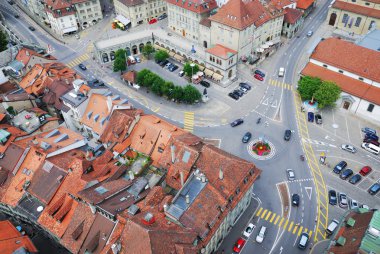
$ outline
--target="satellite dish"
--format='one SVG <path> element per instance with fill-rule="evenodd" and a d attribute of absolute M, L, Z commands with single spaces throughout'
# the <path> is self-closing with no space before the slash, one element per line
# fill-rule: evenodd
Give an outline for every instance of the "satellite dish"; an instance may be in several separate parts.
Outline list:
<path fill-rule="evenodd" d="M 39 206 L 38 208 L 37 206 L 37 212 L 42 212 L 44 208 L 43 206 Z"/>

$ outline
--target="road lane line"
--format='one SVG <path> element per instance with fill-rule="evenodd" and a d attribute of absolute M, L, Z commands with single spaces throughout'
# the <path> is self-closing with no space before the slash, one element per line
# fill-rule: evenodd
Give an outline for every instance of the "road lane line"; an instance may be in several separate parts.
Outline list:
<path fill-rule="evenodd" d="M 272 213 L 270 210 L 267 214 L 266 218 L 264 219 L 267 221 Z"/>
<path fill-rule="evenodd" d="M 265 215 L 268 211 L 266 208 L 260 217 L 263 219 Z"/>
<path fill-rule="evenodd" d="M 274 219 L 276 216 L 276 214 L 274 212 L 273 215 L 269 222 L 272 223 Z"/>
<path fill-rule="evenodd" d="M 280 215 L 277 215 L 277 217 L 274 223 L 275 226 L 281 217 Z"/>

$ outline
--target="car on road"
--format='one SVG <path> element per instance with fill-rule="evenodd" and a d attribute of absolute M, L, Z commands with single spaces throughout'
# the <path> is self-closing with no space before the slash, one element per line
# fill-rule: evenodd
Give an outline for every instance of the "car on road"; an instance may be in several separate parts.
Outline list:
<path fill-rule="evenodd" d="M 249 238 L 253 231 L 255 227 L 254 224 L 250 223 L 245 230 L 244 229 L 243 236 L 244 236 L 248 238 Z"/>
<path fill-rule="evenodd" d="M 238 84 L 240 85 L 238 86 L 246 88 L 247 90 L 251 90 L 251 85 L 250 85 L 247 83 L 243 82 Z"/>
<path fill-rule="evenodd" d="M 334 232 L 338 226 L 339 225 L 339 221 L 334 219 L 333 219 L 328 226 L 325 231 L 329 236 L 334 233 Z"/>
<path fill-rule="evenodd" d="M 358 150 L 354 147 L 350 145 L 346 144 L 342 144 L 341 147 L 341 149 L 352 153 L 356 153 L 357 151 Z"/>
<path fill-rule="evenodd" d="M 292 194 L 292 204 L 293 206 L 297 206 L 298 208 L 300 200 L 300 196 L 297 194 Z"/>
<path fill-rule="evenodd" d="M 233 251 L 237 253 L 240 253 L 241 250 L 244 246 L 246 242 L 247 241 L 242 238 L 239 238 L 235 244 L 233 248 Z"/>
<path fill-rule="evenodd" d="M 351 199 L 350 202 L 350 208 L 351 210 L 359 208 L 359 205 L 357 201 L 353 199 Z"/>
<path fill-rule="evenodd" d="M 369 152 L 374 154 L 377 155 L 380 153 L 380 147 L 374 145 L 369 143 L 364 143 L 360 146 L 362 146 L 362 148 Z"/>
<path fill-rule="evenodd" d="M 237 119 L 230 124 L 232 126 L 230 127 L 235 127 L 240 125 L 245 122 L 244 121 L 244 120 L 240 118 L 238 119 Z"/>
<path fill-rule="evenodd" d="M 356 174 L 349 179 L 349 183 L 354 184 L 358 183 L 361 179 L 363 177 L 359 174 Z"/>
<path fill-rule="evenodd" d="M 380 148 L 380 142 L 370 139 L 363 139 L 363 143 L 368 143 L 372 144 L 376 146 L 379 146 Z"/>
<path fill-rule="evenodd" d="M 141 61 L 140 57 L 136 56 L 134 57 L 137 63 L 141 63 Z"/>
<path fill-rule="evenodd" d="M 318 124 L 322 124 L 322 116 L 319 114 L 315 114 L 315 122 Z"/>
<path fill-rule="evenodd" d="M 312 112 L 308 112 L 308 121 L 310 122 L 314 122 L 314 113 Z"/>
<path fill-rule="evenodd" d="M 307 37 L 311 37 L 313 34 L 313 30 L 312 32 L 311 30 L 307 32 Z"/>
<path fill-rule="evenodd" d="M 308 233 L 305 232 L 301 234 L 298 244 L 298 247 L 301 249 L 306 249 L 307 246 L 309 241 L 309 237 Z"/>
<path fill-rule="evenodd" d="M 178 74 L 180 77 L 183 77 L 185 73 L 182 69 Z"/>
<path fill-rule="evenodd" d="M 254 71 L 254 73 L 259 75 L 264 78 L 265 77 L 265 73 L 264 73 L 261 71 L 257 69 L 257 70 Z"/>
<path fill-rule="evenodd" d="M 283 77 L 285 72 L 285 68 L 281 67 L 280 67 L 278 72 L 278 76 L 281 77 Z"/>
<path fill-rule="evenodd" d="M 27 27 L 29 28 L 29 30 L 33 31 L 37 30 L 32 26 Z"/>
<path fill-rule="evenodd" d="M 373 195 L 377 194 L 380 190 L 380 183 L 374 183 L 368 190 L 368 192 L 372 195 Z"/>
<path fill-rule="evenodd" d="M 329 190 L 329 203 L 332 205 L 336 205 L 337 203 L 337 194 L 335 190 Z"/>
<path fill-rule="evenodd" d="M 365 176 L 369 174 L 372 170 L 373 169 L 369 166 L 365 166 L 359 171 L 359 175 L 360 174 L 363 176 Z"/>
<path fill-rule="evenodd" d="M 161 15 L 158 17 L 158 20 L 162 20 L 166 18 L 167 18 L 167 14 L 165 13 Z"/>
<path fill-rule="evenodd" d="M 346 208 L 348 204 L 347 195 L 344 193 L 339 193 L 339 206 L 342 208 Z"/>
<path fill-rule="evenodd" d="M 236 89 L 232 92 L 238 95 L 240 97 L 242 97 L 244 94 L 244 92 L 240 91 L 242 90 Z"/>
<path fill-rule="evenodd" d="M 231 92 L 227 95 L 229 96 L 235 100 L 238 100 L 240 97 L 236 94 L 232 92 Z"/>
<path fill-rule="evenodd" d="M 287 169 L 286 171 L 288 180 L 291 181 L 295 180 L 295 174 L 293 169 Z"/>
<path fill-rule="evenodd" d="M 153 18 L 154 19 L 149 20 L 149 24 L 153 24 L 157 22 L 157 19 Z"/>
<path fill-rule="evenodd" d="M 209 88 L 210 87 L 210 83 L 204 80 L 202 80 L 201 82 L 200 80 L 200 85 L 205 86 L 203 87 Z"/>
<path fill-rule="evenodd" d="M 250 138 L 251 140 L 252 134 L 250 132 L 246 132 L 243 137 L 242 140 L 243 143 L 245 143 L 249 142 Z"/>
<path fill-rule="evenodd" d="M 344 180 L 345 180 L 353 174 L 353 170 L 351 169 L 346 169 L 341 173 L 340 178 Z"/>
<path fill-rule="evenodd" d="M 255 73 L 254 78 L 258 80 L 263 81 L 263 77 L 258 74 L 256 74 Z"/>
<path fill-rule="evenodd" d="M 376 136 L 377 133 L 375 129 L 367 127 L 365 127 L 361 129 L 361 131 L 367 134 L 375 134 Z"/>
<path fill-rule="evenodd" d="M 341 161 L 334 167 L 333 172 L 337 174 L 340 174 L 343 169 L 347 166 L 347 162 L 343 161 Z"/>
<path fill-rule="evenodd" d="M 284 140 L 287 141 L 289 141 L 291 137 L 291 130 L 287 129 L 289 130 L 285 130 L 284 136 Z"/>
<path fill-rule="evenodd" d="M 21 17 L 17 14 L 14 14 L 15 19 L 16 18 L 17 18 Z"/>
<path fill-rule="evenodd" d="M 262 243 L 265 237 L 266 229 L 265 225 L 264 227 L 263 225 L 260 229 L 260 230 L 257 236 L 256 237 L 256 242 L 258 243 Z"/>
<path fill-rule="evenodd" d="M 87 70 L 87 67 L 82 63 L 81 62 L 78 66 L 79 68 L 83 70 Z"/>

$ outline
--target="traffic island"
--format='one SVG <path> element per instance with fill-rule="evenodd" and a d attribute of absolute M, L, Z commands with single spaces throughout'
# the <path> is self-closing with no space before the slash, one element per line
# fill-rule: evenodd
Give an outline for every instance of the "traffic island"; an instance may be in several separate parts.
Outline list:
<path fill-rule="evenodd" d="M 251 141 L 247 147 L 249 153 L 254 159 L 261 160 L 267 160 L 271 158 L 275 155 L 275 149 L 274 145 L 270 141 L 260 138 L 261 139 L 256 139 L 252 141 Z"/>

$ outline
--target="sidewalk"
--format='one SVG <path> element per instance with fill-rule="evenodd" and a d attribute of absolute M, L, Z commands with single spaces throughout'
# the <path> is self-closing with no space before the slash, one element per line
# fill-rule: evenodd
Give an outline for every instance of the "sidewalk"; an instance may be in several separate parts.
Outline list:
<path fill-rule="evenodd" d="M 310 251 L 309 253 L 312 254 L 320 254 L 324 253 L 327 249 L 329 245 L 330 240 L 328 239 L 326 240 L 320 241 L 314 244 L 314 245 Z"/>

